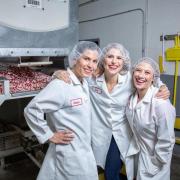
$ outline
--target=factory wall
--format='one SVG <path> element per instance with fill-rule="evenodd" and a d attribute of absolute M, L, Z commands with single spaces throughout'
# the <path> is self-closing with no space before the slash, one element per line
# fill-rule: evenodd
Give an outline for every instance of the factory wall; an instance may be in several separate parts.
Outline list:
<path fill-rule="evenodd" d="M 162 42 L 160 41 L 160 37 L 162 34 L 166 35 L 177 34 L 180 30 L 180 25 L 179 21 L 180 13 L 180 1 L 178 0 L 119 0 L 79 0 L 79 34 L 80 40 L 93 39 L 98 39 L 100 47 L 104 47 L 107 43 L 114 42 L 122 43 L 129 51 L 132 60 L 132 64 L 138 59 L 143 56 L 148 56 L 158 61 L 159 55 L 162 55 Z M 169 88 L 171 92 L 171 101 L 173 96 L 173 87 L 174 79 L 175 63 L 164 61 L 164 67 L 165 71 L 162 75 L 162 80 L 166 83 Z M 177 102 L 176 106 L 177 116 L 180 117 L 180 104 L 178 101 L 180 98 L 180 80 L 178 80 L 177 97 Z M 169 48 L 174 46 L 174 41 L 164 41 L 165 49 Z M 175 148 L 179 150 L 180 152 L 180 148 Z M 178 74 L 180 75 L 180 69 Z"/>
<path fill-rule="evenodd" d="M 91 2 L 87 0 L 79 0 L 80 7 L 79 8 L 79 19 L 80 25 L 79 30 L 79 36 L 81 40 L 88 39 L 99 39 L 100 44 L 101 48 L 110 42 L 118 42 L 123 44 L 129 51 L 133 62 L 134 62 L 139 58 L 145 55 L 153 58 L 158 60 L 159 55 L 161 55 L 162 44 L 160 40 L 160 35 L 165 34 L 175 34 L 179 31 L 180 33 L 180 23 L 178 23 L 178 17 L 180 17 L 180 1 L 178 0 L 122 0 L 95 0 Z M 174 75 L 174 63 L 165 62 L 165 74 Z M 173 46 L 173 41 L 169 41 L 164 43 L 166 48 Z"/>
<path fill-rule="evenodd" d="M 162 34 L 166 35 L 175 34 L 180 32 L 180 23 L 178 23 L 178 17 L 180 17 L 180 0 L 132 0 L 95 0 L 91 1 L 85 0 L 79 0 L 79 34 L 80 40 L 93 39 L 98 39 L 100 47 L 104 47 L 108 43 L 113 42 L 117 42 L 121 43 L 129 50 L 132 61 L 132 64 L 138 59 L 143 56 L 148 56 L 158 61 L 159 55 L 162 55 L 162 42 L 160 41 L 160 37 Z M 163 75 L 163 81 L 167 84 L 171 91 L 171 94 L 173 94 L 173 81 L 172 81 L 175 68 L 175 62 L 170 62 L 164 61 L 164 66 L 165 72 L 161 75 Z M 165 41 L 165 49 L 173 46 L 175 41 Z M 180 117 L 180 106 L 177 104 L 177 113 Z M 177 94 L 177 98 L 180 98 L 180 95 Z"/>
<path fill-rule="evenodd" d="M 123 44 L 130 52 L 133 59 L 136 59 L 142 56 L 142 43 L 143 35 L 142 31 L 143 21 L 143 13 L 140 9 L 145 9 L 145 2 L 142 0 L 134 0 L 133 2 L 128 0 L 112 0 L 114 1 L 106 0 L 99 0 L 94 2 L 85 4 L 79 8 L 79 20 L 80 24 L 79 29 L 79 35 L 80 39 L 99 39 L 100 45 L 102 47 L 111 42 L 118 42 Z M 101 19 L 93 20 L 97 18 Z M 87 21 L 91 19 L 93 21 Z"/>

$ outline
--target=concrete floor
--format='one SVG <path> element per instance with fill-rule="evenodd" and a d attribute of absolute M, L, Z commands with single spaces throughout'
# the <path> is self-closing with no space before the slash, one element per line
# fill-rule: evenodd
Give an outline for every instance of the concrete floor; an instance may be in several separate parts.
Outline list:
<path fill-rule="evenodd" d="M 173 156 L 171 166 L 171 180 L 180 180 L 180 153 L 179 156 Z"/>
<path fill-rule="evenodd" d="M 0 180 L 35 180 L 39 170 L 37 166 L 29 159 L 25 157 L 24 158 L 20 157 L 20 158 L 18 157 L 19 160 L 14 162 L 12 162 L 4 169 L 0 168 Z M 171 180 L 180 180 L 180 157 L 178 157 L 174 156 L 172 160 L 171 171 Z"/>

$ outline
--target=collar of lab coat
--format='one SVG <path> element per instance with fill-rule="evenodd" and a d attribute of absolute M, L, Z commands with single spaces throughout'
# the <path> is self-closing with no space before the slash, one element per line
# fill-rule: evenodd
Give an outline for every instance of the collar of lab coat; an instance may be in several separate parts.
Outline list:
<path fill-rule="evenodd" d="M 137 104 L 138 96 L 137 91 L 136 91 L 134 96 L 133 97 L 132 99 L 131 97 L 129 108 L 131 109 L 140 108 L 143 102 L 144 103 L 150 103 L 152 99 L 152 98 L 154 95 L 154 91 L 158 91 L 157 88 L 155 88 L 152 84 L 148 89 L 143 99 Z"/>
<path fill-rule="evenodd" d="M 77 85 L 81 85 L 81 83 L 77 77 L 70 68 L 67 68 L 68 73 L 70 74 L 70 78 L 73 84 Z M 83 81 L 84 83 L 84 80 Z"/>
<path fill-rule="evenodd" d="M 101 85 L 104 81 L 105 83 L 105 76 L 103 73 L 102 75 L 96 78 L 96 80 L 97 84 Z M 118 84 L 122 84 L 125 80 L 126 77 L 122 75 L 118 74 Z"/>

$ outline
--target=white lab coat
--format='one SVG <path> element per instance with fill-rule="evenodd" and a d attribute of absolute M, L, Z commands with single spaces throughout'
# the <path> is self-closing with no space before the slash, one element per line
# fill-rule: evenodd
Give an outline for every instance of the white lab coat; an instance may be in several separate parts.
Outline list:
<path fill-rule="evenodd" d="M 29 126 L 38 139 L 40 143 L 44 143 L 53 136 L 53 129 L 57 130 L 55 131 L 68 129 L 73 131 L 75 136 L 72 142 L 68 145 L 56 144 L 50 143 L 48 150 L 38 176 L 37 179 L 40 180 L 97 180 L 98 178 L 96 163 L 91 146 L 91 118 L 89 92 L 87 82 L 80 83 L 76 76 L 69 69 L 70 76 L 72 80 L 71 84 L 64 83 L 64 82 L 56 79 L 49 83 L 28 105 L 25 109 L 25 117 Z M 46 113 L 47 121 L 43 118 Z M 53 124 L 53 128 L 50 128 L 48 121 L 52 126 Z"/>
<path fill-rule="evenodd" d="M 118 84 L 116 85 L 111 93 L 109 93 L 105 81 L 104 74 L 96 79 L 91 79 L 89 82 L 89 87 L 90 95 L 92 106 L 92 146 L 95 157 L 97 164 L 103 168 L 105 167 L 106 158 L 110 144 L 112 135 L 113 135 L 121 154 L 121 159 L 125 162 L 126 166 L 126 171 L 128 179 L 133 179 L 134 174 L 132 167 L 132 163 L 133 157 L 130 156 L 135 153 L 131 151 L 131 155 L 129 152 L 129 158 L 126 157 L 127 150 L 128 150 L 132 135 L 132 131 L 131 130 L 128 122 L 125 115 L 125 110 L 129 97 L 132 93 L 132 89 L 131 74 L 128 72 L 127 74 L 118 76 Z"/>
<path fill-rule="evenodd" d="M 175 112 L 175 108 L 171 104 L 169 100 L 165 100 L 154 98 L 155 94 L 157 93 L 158 89 L 152 86 L 151 86 L 142 100 L 137 104 L 137 93 L 133 95 L 130 100 L 129 104 L 126 110 L 126 114 L 132 130 L 134 135 L 134 138 L 137 144 L 136 148 L 128 150 L 130 151 L 139 149 L 139 152 L 137 156 L 138 167 L 137 176 L 136 180 L 170 180 L 170 167 L 172 152 L 175 141 L 174 130 Z"/>

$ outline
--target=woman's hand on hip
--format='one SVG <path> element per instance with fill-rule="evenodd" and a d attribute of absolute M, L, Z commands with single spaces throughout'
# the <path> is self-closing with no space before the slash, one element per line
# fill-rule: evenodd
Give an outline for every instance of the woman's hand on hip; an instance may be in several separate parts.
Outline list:
<path fill-rule="evenodd" d="M 62 130 L 64 131 L 59 131 L 54 133 L 53 137 L 50 138 L 49 141 L 56 144 L 71 144 L 69 143 L 73 140 L 74 136 L 73 132 L 69 130 Z"/>

